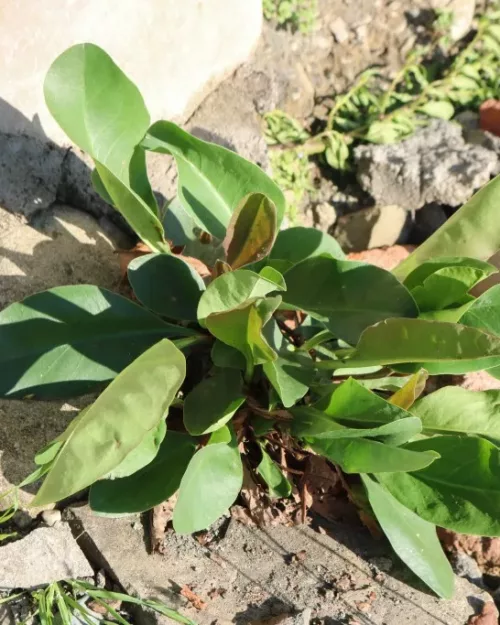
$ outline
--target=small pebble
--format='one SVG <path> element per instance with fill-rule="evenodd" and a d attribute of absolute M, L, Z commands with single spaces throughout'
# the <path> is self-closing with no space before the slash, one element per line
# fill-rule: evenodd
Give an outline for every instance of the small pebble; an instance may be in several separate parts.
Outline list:
<path fill-rule="evenodd" d="M 54 510 L 46 510 L 41 513 L 41 516 L 43 523 L 49 527 L 54 527 L 56 524 L 61 522 L 62 515 L 60 510 L 52 509 Z"/>

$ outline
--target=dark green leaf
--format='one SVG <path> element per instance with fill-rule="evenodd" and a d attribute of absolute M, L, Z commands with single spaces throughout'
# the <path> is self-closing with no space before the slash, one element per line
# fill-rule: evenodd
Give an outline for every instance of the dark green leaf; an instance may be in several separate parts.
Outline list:
<path fill-rule="evenodd" d="M 317 453 L 327 458 L 332 462 L 338 464 L 345 473 L 386 473 L 416 471 L 423 469 L 439 458 L 439 454 L 431 450 L 422 452 L 390 445 L 364 438 L 334 439 L 316 438 L 310 441 L 311 448 Z"/>
<path fill-rule="evenodd" d="M 339 439 L 362 438 L 379 438 L 389 445 L 398 446 L 407 442 L 422 431 L 422 425 L 419 418 L 411 416 L 405 417 L 376 427 L 354 428 L 344 426 L 324 413 L 309 406 L 296 406 L 290 410 L 294 418 L 290 426 L 292 432 L 295 436 L 308 439 L 334 440 Z"/>
<path fill-rule="evenodd" d="M 435 527 L 430 523 L 420 518 L 400 503 L 379 484 L 366 475 L 361 475 L 363 483 L 366 489 L 369 501 L 375 515 L 396 554 L 400 557 L 402 561 L 436 593 L 441 597 L 451 600 L 454 590 L 454 574 L 438 540 Z"/>
<path fill-rule="evenodd" d="M 214 375 L 201 381 L 187 396 L 184 403 L 184 424 L 188 432 L 193 435 L 201 435 L 213 432 L 219 429 L 230 420 L 245 399 L 240 372 L 234 369 L 221 369 L 216 371 Z"/>
<path fill-rule="evenodd" d="M 283 336 L 277 323 L 273 321 L 265 326 L 263 333 L 270 346 L 278 353 L 277 360 L 265 362 L 263 366 L 264 372 L 279 396 L 284 406 L 288 407 L 292 406 L 306 394 L 314 376 L 314 371 L 310 368 L 311 358 L 308 353 L 295 350 Z M 308 366 L 304 366 L 306 362 Z"/>
<path fill-rule="evenodd" d="M 223 244 L 226 254 L 226 260 L 234 270 L 250 263 L 259 261 L 268 255 L 274 243 L 277 229 L 277 220 L 276 207 L 263 193 L 252 193 L 243 198 L 232 214 Z"/>
<path fill-rule="evenodd" d="M 119 372 L 149 347 L 164 337 L 186 336 L 194 334 L 191 330 L 164 322 L 156 316 L 125 298 L 95 286 L 79 285 L 55 288 L 29 297 L 21 302 L 13 304 L 0 312 L 0 395 L 16 397 L 33 394 L 39 397 L 57 397 L 72 396 L 87 392 L 100 383 L 111 380 Z"/>
<path fill-rule="evenodd" d="M 416 286 L 411 292 L 421 312 L 439 310 L 453 306 L 457 307 L 467 303 L 474 298 L 468 294 L 472 287 L 485 277 L 484 273 L 481 270 L 470 267 L 446 267 L 437 271 L 427 278 L 421 286 Z"/>
<path fill-rule="evenodd" d="M 278 226 L 282 221 L 285 209 L 285 199 L 280 189 L 259 167 L 227 149 L 201 140 L 184 131 L 171 122 L 159 121 L 151 126 L 142 145 L 149 150 L 170 154 L 175 158 L 179 176 L 178 195 L 187 211 L 193 215 L 201 228 L 219 239 L 223 239 L 232 214 L 243 197 L 251 193 L 263 193 L 276 205 Z"/>
<path fill-rule="evenodd" d="M 482 391 L 469 391 L 459 387 L 449 386 L 440 389 L 418 401 L 412 408 L 412 412 L 422 420 L 424 431 L 430 434 L 459 434 L 476 435 L 500 441 L 500 391 L 496 390 Z"/>
<path fill-rule="evenodd" d="M 174 511 L 173 524 L 176 532 L 182 534 L 188 534 L 208 528 L 214 522 L 222 515 L 226 513 L 237 497 L 242 486 L 243 480 L 243 469 L 237 442 L 233 433 L 230 444 L 221 442 L 209 444 L 198 451 L 191 460 L 181 481 L 178 498 Z"/>
<path fill-rule="evenodd" d="M 245 368 L 245 357 L 241 352 L 234 348 L 227 345 L 221 341 L 215 339 L 211 352 L 211 359 L 216 367 L 237 369 L 243 371 Z"/>
<path fill-rule="evenodd" d="M 459 210 L 453 214 L 447 222 L 419 247 L 392 272 L 402 281 L 417 267 L 427 260 L 435 257 L 452 256 L 464 256 L 484 260 L 491 258 L 500 248 L 500 230 L 498 226 L 498 198 L 500 186 L 500 176 L 498 176 L 478 192 Z"/>
<path fill-rule="evenodd" d="M 147 180 L 143 155 L 136 147 L 146 133 L 150 120 L 140 92 L 106 53 L 96 45 L 86 43 L 73 46 L 61 54 L 50 67 L 45 80 L 44 89 L 45 100 L 51 113 L 61 127 L 72 140 L 96 161 L 96 171 L 94 178 L 99 192 L 118 209 L 144 242 L 154 250 L 168 252 L 170 247 L 164 242 L 162 226 L 156 215 L 156 204 Z"/>
<path fill-rule="evenodd" d="M 203 324 L 209 315 L 225 312 L 235 309 L 244 304 L 248 304 L 276 290 L 284 290 L 273 280 L 266 277 L 269 273 L 262 276 L 251 271 L 243 269 L 221 275 L 211 283 L 201 297 L 198 308 L 198 320 Z"/>
<path fill-rule="evenodd" d="M 318 368 L 340 369 L 354 366 L 365 367 L 384 364 L 419 363 L 431 374 L 455 374 L 491 368 L 500 362 L 500 339 L 471 327 L 450 323 L 417 319 L 389 319 L 367 329 L 362 335 L 356 348 L 350 352 L 345 360 L 320 362 L 315 363 Z"/>
<path fill-rule="evenodd" d="M 185 377 L 185 359 L 181 352 L 168 340 L 164 339 L 145 352 L 123 371 L 106 389 L 71 430 L 34 500 L 32 505 L 44 505 L 58 501 L 88 486 L 111 472 L 140 444 L 150 431 L 155 429 L 168 412 L 169 407 Z"/>
<path fill-rule="evenodd" d="M 334 238 L 327 234 L 315 228 L 302 227 L 298 226 L 279 231 L 279 233 L 270 255 L 270 259 L 288 260 L 291 264 L 296 264 L 308 258 L 327 254 L 339 260 L 344 260 L 345 256 L 340 246 Z"/>
<path fill-rule="evenodd" d="M 138 257 L 131 262 L 128 267 L 128 278 L 136 296 L 142 304 L 156 313 L 175 319 L 188 321 L 197 319 L 197 309 L 201 295 L 205 290 L 205 284 L 197 272 L 180 257 L 163 254 L 151 254 Z"/>
<path fill-rule="evenodd" d="M 408 444 L 408 448 L 420 452 L 436 451 L 442 456 L 430 466 L 416 473 L 406 474 L 397 473 L 378 476 L 383 485 L 402 503 L 423 518 L 439 526 L 463 533 L 487 536 L 500 536 L 500 449 L 484 439 L 472 437 L 437 436 Z"/>
<path fill-rule="evenodd" d="M 484 278 L 497 271 L 496 267 L 486 262 L 472 258 L 462 257 L 438 257 L 429 259 L 425 261 L 414 269 L 404 280 L 404 285 L 411 291 L 418 286 L 422 286 L 430 276 L 442 269 L 449 268 L 471 268 L 476 269 L 482 272 Z"/>
<path fill-rule="evenodd" d="M 44 85 L 44 93 L 47 106 L 52 115 L 71 140 L 125 183 L 129 183 L 129 166 L 136 145 L 142 140 L 149 126 L 150 118 L 142 97 L 138 89 L 103 50 L 94 44 L 87 43 L 73 46 L 61 54 L 52 64 L 47 74 Z"/>
<path fill-rule="evenodd" d="M 372 265 L 350 261 L 341 261 L 325 256 L 318 256 L 306 260 L 296 265 L 285 274 L 287 290 L 284 296 L 284 302 L 304 311 L 323 322 L 333 334 L 351 344 L 356 344 L 361 333 L 369 326 L 391 317 L 417 317 L 418 310 L 409 292 L 388 272 Z"/>
<path fill-rule="evenodd" d="M 289 497 L 292 491 L 292 486 L 279 467 L 273 460 L 265 450 L 264 445 L 261 445 L 262 460 L 257 467 L 257 472 L 262 478 L 268 487 L 269 495 L 272 498 L 284 498 Z"/>
<path fill-rule="evenodd" d="M 99 514 L 114 515 L 141 512 L 150 509 L 171 497 L 178 489 L 183 475 L 195 451 L 196 443 L 194 439 L 187 435 L 173 431 L 168 431 L 161 445 L 155 458 L 138 472 L 125 478 L 114 480 L 102 480 L 97 482 L 91 487 L 89 503 L 92 509 Z"/>
<path fill-rule="evenodd" d="M 221 341 L 238 350 L 245 356 L 246 364 L 246 372 L 249 376 L 254 366 L 277 359 L 276 353 L 265 339 L 262 333 L 263 325 L 270 310 L 258 306 L 256 301 L 235 309 L 217 314 L 211 314 L 206 320 L 206 325 L 211 334 Z M 267 298 L 272 300 L 275 309 L 279 304 L 281 298 Z"/>
<path fill-rule="evenodd" d="M 407 411 L 387 401 L 375 393 L 366 388 L 356 380 L 351 378 L 339 385 L 332 385 L 331 389 L 320 398 L 313 406 L 316 410 L 323 412 L 328 416 L 342 423 L 354 426 L 378 426 L 399 419 L 412 416 Z"/>

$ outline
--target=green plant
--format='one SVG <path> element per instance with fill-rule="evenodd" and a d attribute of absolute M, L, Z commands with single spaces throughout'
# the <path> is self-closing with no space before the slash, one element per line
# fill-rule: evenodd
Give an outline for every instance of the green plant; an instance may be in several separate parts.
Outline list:
<path fill-rule="evenodd" d="M 265 19 L 274 22 L 279 26 L 290 26 L 292 30 L 307 34 L 314 30 L 318 17 L 318 13 L 317 0 L 263 0 L 263 12 Z"/>
<path fill-rule="evenodd" d="M 482 102 L 490 98 L 499 98 L 500 84 L 496 69 L 500 58 L 500 11 L 490 11 L 480 18 L 476 33 L 467 45 L 454 51 L 447 34 L 451 22 L 449 13 L 441 12 L 434 25 L 434 34 L 429 43 L 412 50 L 403 67 L 390 82 L 376 69 L 367 69 L 347 93 L 337 97 L 324 126 L 317 134 L 312 135 L 296 120 L 279 110 L 268 113 L 264 116 L 265 135 L 272 152 L 271 163 L 275 180 L 290 192 L 302 197 L 306 189 L 307 182 L 294 180 L 292 165 L 300 158 L 303 172 L 307 172 L 307 157 L 321 154 L 329 166 L 336 170 L 343 171 L 351 168 L 352 148 L 361 142 L 392 143 L 406 138 L 434 118 L 450 119 L 460 110 L 477 110 Z M 452 54 L 452 62 L 445 61 L 442 53 L 437 53 L 444 48 Z"/>
<path fill-rule="evenodd" d="M 98 588 L 86 582 L 71 579 L 59 582 L 54 582 L 40 589 L 12 594 L 0 599 L 0 604 L 14 604 L 18 601 L 27 602 L 30 611 L 29 615 L 21 624 L 37 622 L 41 625 L 52 625 L 58 623 L 65 625 L 70 625 L 75 622 L 75 618 L 86 625 L 94 625 L 102 620 L 105 625 L 116 623 L 123 625 L 131 625 L 123 611 L 115 605 L 127 604 L 138 605 L 144 608 L 154 611 L 175 621 L 187 625 L 197 625 L 194 621 L 169 608 L 159 601 L 142 599 L 123 593 Z"/>
<path fill-rule="evenodd" d="M 145 511 L 178 493 L 172 521 L 176 532 L 190 533 L 205 529 L 232 506 L 242 486 L 244 463 L 271 498 L 290 494 L 290 480 L 276 461 L 276 444 L 302 456 L 318 453 L 332 462 L 352 496 L 359 503 L 362 484 L 372 510 L 396 552 L 439 596 L 451 596 L 453 575 L 436 537 L 435 524 L 466 533 L 500 536 L 500 464 L 499 391 L 476 393 L 449 386 L 420 398 L 427 375 L 456 374 L 485 369 L 500 376 L 500 285 L 475 298 L 470 288 L 497 270 L 486 261 L 500 248 L 497 211 L 500 177 L 489 184 L 393 272 L 346 259 L 334 238 L 314 229 L 298 227 L 278 231 L 285 207 L 280 189 L 259 169 L 226 149 L 196 139 L 170 122 L 150 122 L 138 90 L 100 48 L 85 44 L 68 49 L 51 67 L 44 86 L 48 107 L 67 134 L 95 158 L 94 182 L 153 251 L 130 262 L 128 279 L 138 302 L 90 285 L 56 287 L 11 305 L 0 313 L 0 393 L 3 397 L 39 399 L 70 396 L 106 387 L 94 403 L 80 412 L 65 431 L 34 457 L 39 468 L 28 480 L 45 477 L 32 505 L 59 501 L 90 487 L 89 503 L 97 514 L 116 515 Z M 144 150 L 171 153 L 179 168 L 179 196 L 163 210 L 158 209 L 146 176 Z"/>

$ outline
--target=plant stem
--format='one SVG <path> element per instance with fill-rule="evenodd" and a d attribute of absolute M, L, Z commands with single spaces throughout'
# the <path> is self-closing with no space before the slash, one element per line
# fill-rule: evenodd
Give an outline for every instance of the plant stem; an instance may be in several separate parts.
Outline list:
<path fill-rule="evenodd" d="M 201 334 L 196 336 L 191 336 L 180 339 L 177 339 L 172 341 L 177 348 L 181 350 L 192 346 L 200 343 L 204 343 L 208 342 L 213 339 L 210 335 Z"/>

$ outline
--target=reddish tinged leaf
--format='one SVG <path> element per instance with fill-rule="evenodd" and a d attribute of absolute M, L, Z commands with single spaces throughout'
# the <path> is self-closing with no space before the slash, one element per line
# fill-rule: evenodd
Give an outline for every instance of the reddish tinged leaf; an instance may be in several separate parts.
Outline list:
<path fill-rule="evenodd" d="M 223 244 L 227 257 L 227 261 L 231 267 L 235 269 L 259 260 L 267 256 L 271 250 L 277 234 L 277 214 L 275 205 L 268 197 L 261 193 L 252 193 L 243 198 L 232 215 Z"/>

